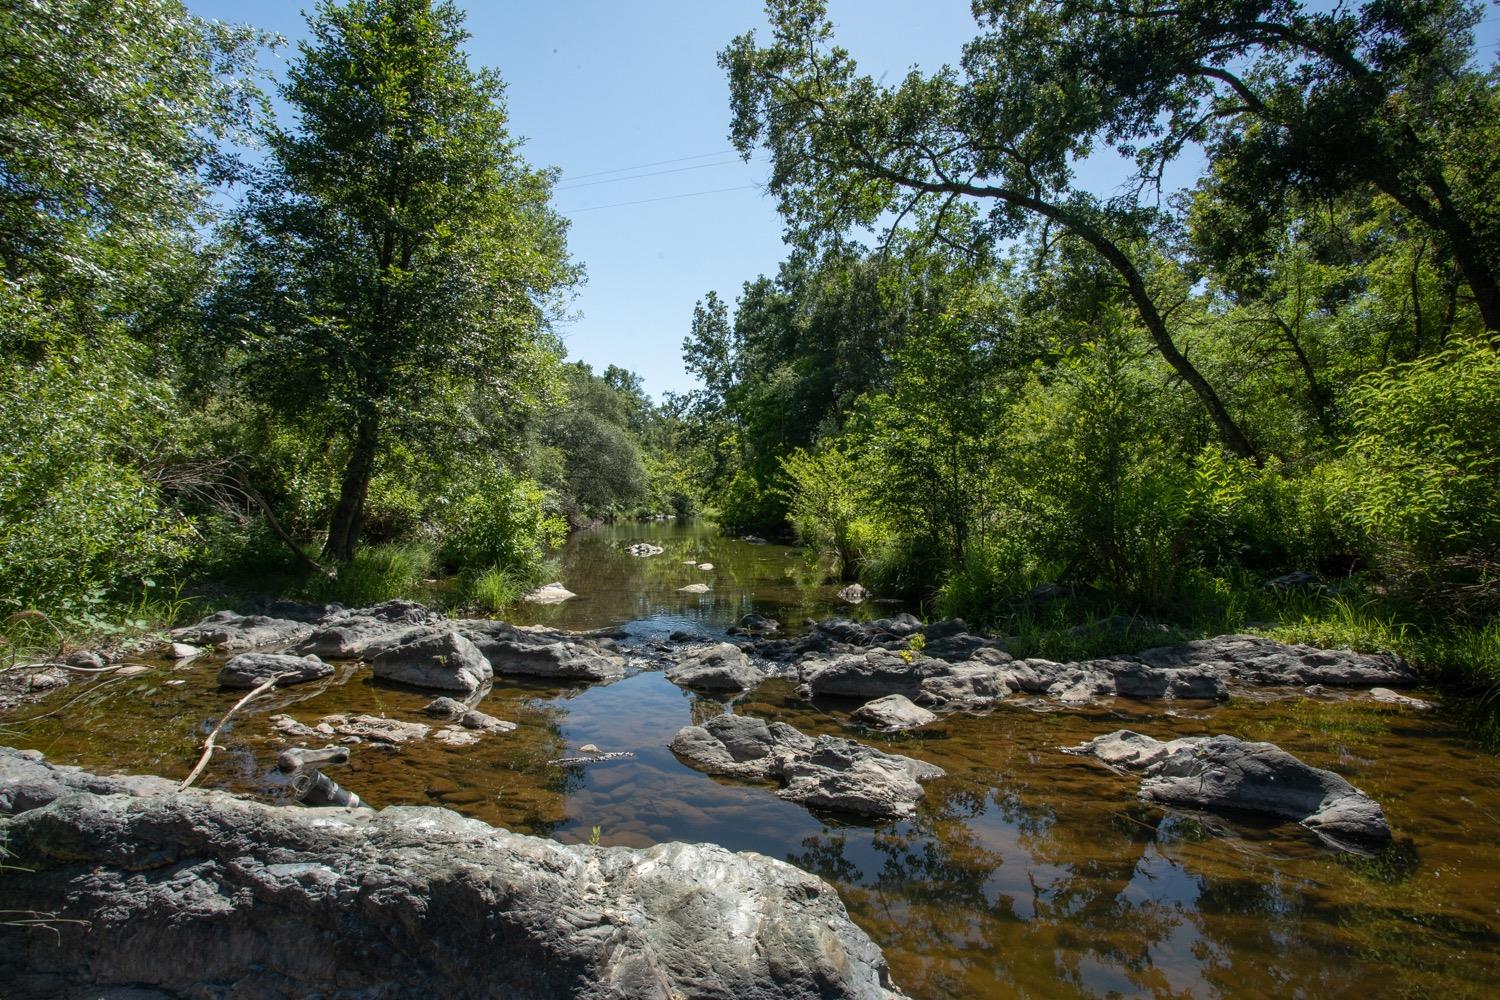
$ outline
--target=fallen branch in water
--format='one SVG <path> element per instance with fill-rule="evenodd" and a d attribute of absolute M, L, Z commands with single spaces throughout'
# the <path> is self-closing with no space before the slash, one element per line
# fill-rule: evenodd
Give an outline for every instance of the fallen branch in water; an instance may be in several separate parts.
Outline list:
<path fill-rule="evenodd" d="M 202 754 L 194 768 L 179 786 L 179 791 L 187 789 L 201 774 L 208 764 L 215 746 L 215 739 L 234 714 L 241 708 L 262 694 L 273 688 L 281 680 L 296 676 L 296 672 L 284 672 L 274 676 L 249 692 L 226 713 L 206 738 Z"/>

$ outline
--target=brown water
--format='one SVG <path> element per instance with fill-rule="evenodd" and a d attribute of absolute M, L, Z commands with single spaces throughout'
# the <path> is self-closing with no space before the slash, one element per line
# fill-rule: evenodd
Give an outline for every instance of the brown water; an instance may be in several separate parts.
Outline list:
<path fill-rule="evenodd" d="M 951 716 L 889 746 L 947 768 L 911 821 L 871 823 L 813 812 L 775 797 L 770 787 L 710 778 L 682 766 L 665 747 L 678 727 L 725 710 L 717 701 L 682 692 L 652 669 L 610 685 L 572 688 L 508 683 L 497 685 L 481 707 L 521 728 L 458 750 L 430 742 L 391 752 L 357 746 L 351 764 L 330 772 L 373 804 L 441 804 L 511 829 L 579 842 L 598 827 L 601 843 L 638 846 L 669 840 L 704 840 L 785 859 L 836 884 L 853 917 L 884 948 L 900 986 L 919 998 L 1177 996 L 1284 997 L 1493 996 L 1500 992 L 1500 781 L 1495 758 L 1466 746 L 1449 720 L 1364 704 L 1292 698 L 1234 700 L 1225 705 L 1121 703 L 1086 711 L 1044 712 L 1006 708 L 984 717 Z M 618 527 L 575 537 L 563 552 L 563 581 L 581 597 L 559 608 L 532 609 L 523 616 L 575 628 L 621 623 L 636 636 L 715 629 L 751 610 L 792 623 L 834 611 L 833 588 L 787 549 L 716 538 L 704 527 L 655 524 Z M 1377 859 L 1358 860 L 1332 853 L 1299 826 L 1150 808 L 1133 800 L 1136 782 L 1055 750 L 1122 726 L 1162 737 L 1220 732 L 1276 742 L 1309 762 L 1337 770 L 1382 802 L 1397 845 Z M 200 661 L 180 670 L 66 689 L 18 715 L 33 716 L 80 698 L 58 715 L 27 724 L 0 720 L 4 741 L 95 768 L 184 775 L 207 726 L 240 695 L 213 686 L 216 663 Z M 266 715 L 284 711 L 307 723 L 331 712 L 371 712 L 415 720 L 431 695 L 376 683 L 351 665 L 323 688 L 282 691 L 236 723 L 205 782 L 278 799 L 284 794 Z M 786 681 L 770 681 L 732 710 L 784 720 L 809 733 L 843 733 L 850 704 L 805 704 Z M 587 742 L 636 756 L 577 770 L 546 763 Z M 617 551 L 634 539 L 668 546 L 662 555 L 639 561 Z M 701 580 L 715 586 L 710 595 L 680 595 L 675 588 Z M 707 574 L 682 564 L 689 557 L 718 566 Z"/>

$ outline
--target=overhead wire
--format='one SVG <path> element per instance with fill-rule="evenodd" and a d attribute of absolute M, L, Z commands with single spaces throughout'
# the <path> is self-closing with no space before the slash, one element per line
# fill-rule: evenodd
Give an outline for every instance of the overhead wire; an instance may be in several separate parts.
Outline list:
<path fill-rule="evenodd" d="M 569 215 L 598 210 L 674 200 L 706 195 L 761 188 L 762 184 L 748 184 L 736 186 L 643 199 L 574 209 L 558 209 L 562 214 Z"/>
<path fill-rule="evenodd" d="M 732 148 L 709 153 L 698 154 L 662 160 L 582 174 L 573 175 L 570 179 L 575 181 L 595 177 L 688 161 L 726 155 L 738 152 Z"/>
<path fill-rule="evenodd" d="M 689 171 L 721 166 L 732 165 L 743 161 L 735 159 L 711 163 L 699 164 L 619 177 L 588 181 L 583 183 L 567 183 L 561 184 L 555 189 L 559 191 L 602 185 Z"/>

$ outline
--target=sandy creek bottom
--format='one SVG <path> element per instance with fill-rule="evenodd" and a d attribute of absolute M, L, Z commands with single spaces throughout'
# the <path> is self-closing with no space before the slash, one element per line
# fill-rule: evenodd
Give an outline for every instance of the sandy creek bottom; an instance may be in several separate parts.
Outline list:
<path fill-rule="evenodd" d="M 480 707 L 521 727 L 461 749 L 428 741 L 392 753 L 356 746 L 351 764 L 329 772 L 372 804 L 438 804 L 510 829 L 575 842 L 598 832 L 603 845 L 641 846 L 668 840 L 708 841 L 789 861 L 834 883 L 854 918 L 883 949 L 902 988 L 917 998 L 1171 996 L 1296 997 L 1485 996 L 1500 995 L 1500 770 L 1495 757 L 1467 745 L 1442 711 L 1421 715 L 1369 704 L 1284 697 L 1233 700 L 1224 705 L 1121 702 L 1077 712 L 1004 708 L 984 717 L 951 716 L 888 745 L 947 768 L 911 821 L 870 823 L 816 813 L 774 797 L 772 788 L 708 778 L 678 763 L 665 746 L 679 727 L 726 710 L 725 704 L 679 690 L 652 669 L 608 685 L 571 688 L 501 681 Z M 791 624 L 840 612 L 831 588 L 789 550 L 719 538 L 706 525 L 622 525 L 576 536 L 562 552 L 562 579 L 580 598 L 561 607 L 529 609 L 511 617 L 575 628 L 622 625 L 642 642 L 684 627 L 713 631 L 753 609 Z M 1147 808 L 1133 800 L 1136 782 L 1055 750 L 1124 726 L 1162 737 L 1222 732 L 1276 743 L 1310 763 L 1337 770 L 1381 802 L 1397 843 L 1378 859 L 1355 859 L 1330 852 L 1297 825 Z M 182 668 L 62 690 L 0 722 L 0 741 L 99 770 L 185 775 L 206 728 L 239 696 L 213 684 L 218 661 L 205 657 Z M 350 664 L 324 687 L 293 688 L 264 701 L 235 725 L 203 783 L 279 800 L 287 790 L 272 768 L 278 746 L 266 716 L 284 711 L 307 723 L 334 712 L 369 712 L 416 720 L 431 694 L 378 684 Z M 852 703 L 806 704 L 785 681 L 769 681 L 729 710 L 787 721 L 807 733 L 842 733 Z M 546 762 L 586 743 L 636 756 L 579 769 Z M 664 545 L 662 556 L 632 560 L 619 549 L 635 539 Z M 710 582 L 709 595 L 679 595 L 678 586 Z M 65 711 L 32 723 L 18 721 L 70 702 Z M 864 618 L 894 610 L 866 605 Z"/>

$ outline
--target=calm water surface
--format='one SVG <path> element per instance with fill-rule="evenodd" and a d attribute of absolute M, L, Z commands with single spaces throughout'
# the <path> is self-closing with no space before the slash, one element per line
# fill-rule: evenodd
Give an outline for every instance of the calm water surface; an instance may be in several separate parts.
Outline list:
<path fill-rule="evenodd" d="M 1500 995 L 1500 781 L 1495 758 L 1467 745 L 1441 711 L 1427 717 L 1373 706 L 1290 698 L 1235 700 L 1223 705 L 1123 702 L 1084 711 L 1042 712 L 1009 707 L 984 717 L 950 716 L 888 747 L 946 767 L 912 821 L 870 823 L 814 812 L 776 798 L 770 787 L 710 778 L 680 765 L 665 746 L 679 727 L 727 710 L 723 703 L 679 690 L 652 669 L 613 684 L 571 688 L 508 681 L 494 687 L 480 707 L 521 727 L 459 750 L 429 742 L 393 752 L 356 746 L 352 764 L 330 772 L 372 804 L 442 804 L 503 827 L 575 842 L 598 828 L 604 845 L 642 846 L 669 840 L 709 841 L 790 861 L 836 884 L 854 919 L 883 947 L 900 985 L 915 997 L 1476 997 Z M 642 644 L 680 628 L 715 634 L 750 610 L 778 618 L 794 630 L 807 619 L 847 612 L 818 572 L 788 548 L 719 538 L 709 526 L 666 523 L 617 525 L 573 537 L 562 553 L 562 581 L 580 597 L 559 607 L 522 609 L 511 618 L 575 629 L 621 624 Z M 1162 737 L 1222 732 L 1275 742 L 1309 762 L 1339 771 L 1382 802 L 1398 842 L 1380 859 L 1357 860 L 1331 853 L 1298 826 L 1148 808 L 1133 800 L 1136 782 L 1055 750 L 1122 726 Z M 4 741 L 94 768 L 185 775 L 207 727 L 241 694 L 215 688 L 216 662 L 201 660 L 185 668 L 58 692 L 25 717 L 83 698 L 57 716 L 28 723 L 0 720 Z M 307 723 L 332 712 L 370 712 L 417 720 L 430 695 L 381 684 L 350 664 L 326 686 L 280 692 L 236 724 L 205 783 L 280 799 L 285 789 L 272 768 L 277 747 L 265 716 L 284 711 Z M 787 721 L 806 732 L 844 734 L 850 703 L 804 704 L 785 681 L 770 681 L 729 710 Z M 636 756 L 575 770 L 546 763 L 587 742 Z M 640 539 L 666 547 L 663 555 L 635 560 L 621 549 Z M 682 595 L 676 588 L 700 581 L 714 587 L 707 595 Z M 875 616 L 901 609 L 867 605 L 854 613 Z M 711 573 L 686 563 L 714 562 Z"/>

